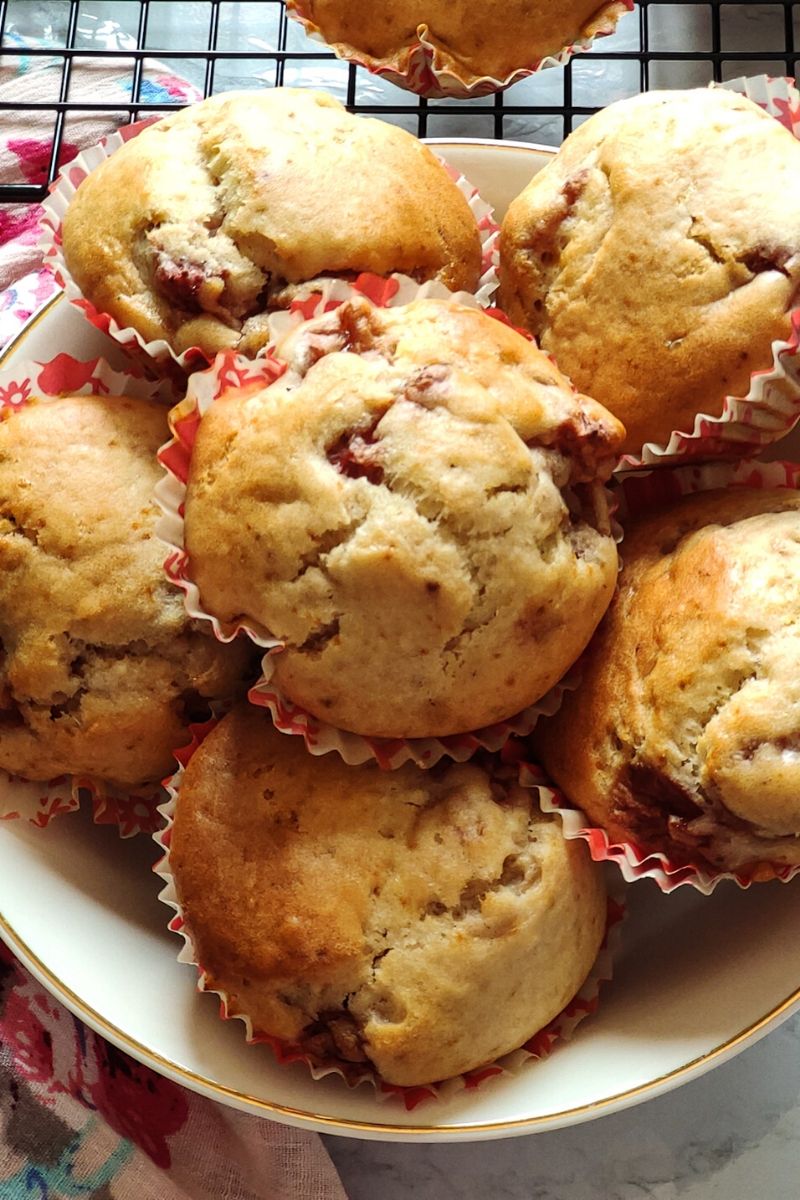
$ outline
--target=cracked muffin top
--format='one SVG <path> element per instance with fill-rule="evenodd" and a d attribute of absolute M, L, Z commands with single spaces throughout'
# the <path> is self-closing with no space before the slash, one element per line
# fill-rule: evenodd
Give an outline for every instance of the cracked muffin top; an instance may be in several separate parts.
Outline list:
<path fill-rule="evenodd" d="M 673 430 L 692 431 L 696 413 L 721 414 L 725 395 L 745 396 L 752 372 L 772 365 L 772 341 L 788 337 L 800 276 L 800 207 L 789 200 L 800 192 L 800 144 L 785 127 L 746 98 L 721 88 L 650 93 L 615 103 L 581 125 L 508 210 L 501 237 L 501 302 L 513 320 L 528 327 L 579 389 L 586 390 L 622 420 L 627 430 L 626 450 L 635 454 L 647 440 L 663 444 Z"/>
<path fill-rule="evenodd" d="M 431 1083 L 479 1066 L 518 1047 L 553 1018 L 581 986 L 597 955 L 606 922 L 602 877 L 583 843 L 563 841 L 559 822 L 542 814 L 511 768 L 449 763 L 426 770 L 407 765 L 389 773 L 372 764 L 347 767 L 337 755 L 311 756 L 300 739 L 275 732 L 264 712 L 241 706 L 222 721 L 193 755 L 180 787 L 170 845 L 170 864 L 187 928 L 209 987 L 229 994 L 228 1015 L 248 1015 L 255 1030 L 297 1045 L 321 1062 L 336 1058 L 373 1067 L 385 1080 L 400 1084 Z"/>
<path fill-rule="evenodd" d="M 474 729 L 510 716 L 540 698 L 577 658 L 606 608 L 616 581 L 617 558 L 602 483 L 612 468 L 622 429 L 598 404 L 575 393 L 548 358 L 517 332 L 480 311 L 444 301 L 422 300 L 401 308 L 379 310 L 365 301 L 352 302 L 303 325 L 278 348 L 289 368 L 271 387 L 229 392 L 209 407 L 199 426 L 191 462 L 185 505 L 185 543 L 204 609 L 226 623 L 242 619 L 282 640 L 285 648 L 271 657 L 275 680 L 289 698 L 333 725 L 368 737 L 437 737 Z"/>
<path fill-rule="evenodd" d="M 760 868 L 764 878 L 773 874 L 767 864 L 800 864 L 800 494 L 790 490 L 761 491 L 742 488 L 691 496 L 626 528 L 624 562 L 618 593 L 585 657 L 582 683 L 552 720 L 543 721 L 535 734 L 544 764 L 564 792 L 617 840 L 632 841 L 645 850 L 663 850 L 673 861 L 732 870 Z"/>
<path fill-rule="evenodd" d="M 369 0 L 301 0 L 296 5 L 290 0 L 288 7 L 300 10 L 319 30 L 323 37 L 344 57 L 356 54 L 371 67 L 390 66 L 402 74 L 408 72 L 410 52 L 422 35 L 434 49 L 434 65 L 437 70 L 452 73 L 469 85 L 484 75 L 502 81 L 518 69 L 532 66 L 538 59 L 557 54 L 579 39 L 593 36 L 600 26 L 607 27 L 619 14 L 623 5 L 595 0 L 552 0 L 548 4 L 519 0 L 439 0 Z"/>
<path fill-rule="evenodd" d="M 204 698 L 223 698 L 241 691 L 247 651 L 222 645 L 189 625 L 180 596 L 167 584 L 162 567 L 165 550 L 153 531 L 159 513 L 150 496 L 161 473 L 154 455 L 168 434 L 164 407 L 147 401 L 110 397 L 82 396 L 28 404 L 0 422 L 0 768 L 30 779 L 48 779 L 64 773 L 92 775 L 124 786 L 159 779 L 173 767 L 171 751 L 185 739 L 185 728 L 194 714 L 207 711 Z"/>
<path fill-rule="evenodd" d="M 292 285 L 330 274 L 403 272 L 419 280 L 438 279 L 452 290 L 476 290 L 482 268 L 478 227 L 466 200 L 435 156 L 408 132 L 380 121 L 351 116 L 338 101 L 321 93 L 282 88 L 260 92 L 221 94 L 165 118 L 130 141 L 92 171 L 77 190 L 63 223 L 63 253 L 76 283 L 95 306 L 148 339 L 165 338 L 178 353 L 196 344 L 209 355 L 227 347 L 254 354 L 266 341 L 265 312 L 285 305 Z"/>

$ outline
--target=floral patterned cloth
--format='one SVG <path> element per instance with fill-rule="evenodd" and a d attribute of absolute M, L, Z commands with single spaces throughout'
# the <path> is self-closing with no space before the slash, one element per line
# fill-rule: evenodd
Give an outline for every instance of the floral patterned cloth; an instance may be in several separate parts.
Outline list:
<path fill-rule="evenodd" d="M 0 943 L 0 1197 L 4 1200 L 230 1200 L 347 1200 L 337 1175 L 318 1137 L 237 1112 L 192 1094 L 126 1056 L 83 1025 L 49 995 Z M 56 288 L 36 249 L 38 205 L 0 208 L 0 345 L 4 345 Z M 50 149 L 47 117 L 40 128 L 4 112 L 0 129 L 0 180 L 43 180 Z M 0 61 L 0 101 L 48 95 L 48 78 L 61 64 L 39 59 L 18 69 L 8 61 Z M 90 88 L 95 99 L 127 96 L 126 86 L 115 73 L 122 69 L 80 60 L 72 86 Z M 151 65 L 145 83 L 148 100 L 193 99 L 191 87 Z M 89 113 L 62 148 L 65 160 L 113 128 L 113 119 Z"/>
<path fill-rule="evenodd" d="M 194 1095 L 140 1065 L 94 1034 L 45 992 L 0 943 L 0 1195 L 5 1200 L 66 1200 L 74 1197 L 101 1200 L 345 1200 L 345 1194 L 318 1137 L 241 1114 Z"/>

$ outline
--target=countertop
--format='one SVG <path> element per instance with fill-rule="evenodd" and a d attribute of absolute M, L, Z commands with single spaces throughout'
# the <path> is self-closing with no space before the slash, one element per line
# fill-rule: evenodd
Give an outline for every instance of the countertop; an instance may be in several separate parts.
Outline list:
<path fill-rule="evenodd" d="M 361 1142 L 337 1138 L 324 1139 L 351 1200 L 487 1200 L 747 1200 L 790 1200 L 800 1193 L 800 1017 L 795 1017 L 738 1057 L 692 1083 L 640 1106 L 572 1128 L 506 1140 L 472 1144 L 426 1145 Z"/>

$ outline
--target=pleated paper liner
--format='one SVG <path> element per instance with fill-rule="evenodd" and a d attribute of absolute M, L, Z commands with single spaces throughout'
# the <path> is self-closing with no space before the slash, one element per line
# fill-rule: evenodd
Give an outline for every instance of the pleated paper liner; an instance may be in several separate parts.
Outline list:
<path fill-rule="evenodd" d="M 791 328 L 788 339 L 772 342 L 772 365 L 751 374 L 749 391 L 744 397 L 725 396 L 721 415 L 697 414 L 692 430 L 672 432 L 666 444 L 646 443 L 639 454 L 622 456 L 618 470 L 623 472 L 644 467 L 676 465 L 694 460 L 755 457 L 768 445 L 786 435 L 800 419 L 800 307 L 791 311 Z M 787 128 L 795 138 L 800 138 L 800 95 L 792 79 L 759 76 L 739 79 L 717 85 L 746 96 Z"/>
<path fill-rule="evenodd" d="M 667 854 L 648 851 L 633 842 L 614 842 L 604 830 L 597 827 L 549 780 L 543 769 L 533 762 L 525 762 L 521 781 L 536 788 L 542 810 L 559 814 L 565 838 L 585 840 L 595 861 L 615 863 L 628 884 L 643 879 L 652 879 L 662 892 L 668 893 L 683 885 L 689 885 L 708 896 L 724 879 L 746 889 L 754 883 L 775 880 L 787 882 L 800 873 L 800 866 L 765 862 L 748 871 L 730 872 L 673 862 Z M 650 472 L 627 476 L 620 482 L 618 514 L 622 520 L 667 504 L 687 495 L 725 487 L 767 489 L 784 488 L 800 489 L 800 464 L 777 461 L 768 463 L 743 461 L 736 464 L 720 463 Z"/>
<path fill-rule="evenodd" d="M 91 324 L 118 342 L 128 355 L 147 366 L 151 374 L 164 375 L 172 379 L 177 395 L 185 385 L 186 376 L 195 370 L 205 368 L 211 360 L 199 347 L 191 347 L 178 355 L 164 338 L 147 340 L 133 328 L 120 326 L 114 318 L 100 311 L 81 293 L 64 260 L 62 242 L 62 227 L 66 211 L 77 189 L 89 173 L 124 144 L 155 121 L 148 119 L 122 128 L 80 154 L 61 170 L 43 206 L 40 243 L 45 265 L 49 267 L 70 301 L 80 309 Z M 491 303 L 497 289 L 498 244 L 499 227 L 494 220 L 492 207 L 482 200 L 477 190 L 465 177 L 443 162 L 445 168 L 469 203 L 479 229 L 482 249 L 482 272 L 476 292 L 484 308 Z M 408 278 L 399 274 L 388 277 L 402 283 Z M 310 283 L 312 290 L 319 287 L 321 280 Z"/>
<path fill-rule="evenodd" d="M 393 770 L 409 760 L 424 768 L 433 766 L 444 756 L 463 762 L 479 749 L 498 751 L 510 736 L 524 736 L 532 731 L 540 715 L 554 715 L 566 691 L 576 686 L 577 676 L 571 669 L 551 690 L 524 711 L 490 726 L 443 738 L 411 739 L 368 738 L 331 726 L 290 701 L 272 681 L 272 655 L 281 651 L 281 641 L 266 630 L 245 622 L 225 624 L 205 610 L 197 585 L 192 581 L 188 555 L 185 549 L 183 509 L 191 456 L 198 426 L 211 404 L 227 390 L 268 386 L 283 374 L 287 365 L 272 353 L 284 337 L 305 320 L 335 308 L 355 295 L 363 295 L 381 307 L 407 303 L 416 298 L 450 294 L 438 284 L 400 283 L 365 274 L 352 283 L 336 280 L 305 298 L 294 301 L 291 310 L 273 315 L 270 325 L 273 342 L 263 357 L 249 361 L 229 350 L 218 355 L 213 366 L 190 377 L 186 397 L 169 414 L 173 437 L 158 453 L 166 474 L 156 489 L 156 498 L 164 514 L 157 526 L 157 535 L 170 547 L 164 565 L 169 579 L 184 592 L 186 611 L 194 619 L 209 622 L 216 638 L 225 642 L 243 634 L 265 650 L 261 677 L 249 693 L 250 702 L 268 708 L 278 731 L 303 737 L 311 754 L 337 752 L 351 766 L 374 759 L 385 768 Z M 476 298 L 461 295 L 460 302 L 479 307 Z M 503 314 L 491 308 L 489 315 L 508 323 Z M 616 521 L 612 528 L 617 541 L 622 534 Z"/>
<path fill-rule="evenodd" d="M 393 770 L 410 761 L 422 768 L 433 767 L 444 758 L 463 763 L 480 750 L 497 752 L 513 737 L 523 737 L 531 733 L 540 716 L 551 716 L 559 709 L 565 692 L 577 686 L 579 676 L 573 669 L 535 704 L 506 720 L 465 733 L 437 738 L 394 739 L 365 737 L 343 730 L 319 720 L 291 701 L 271 682 L 268 674 L 273 669 L 269 652 L 262 661 L 263 676 L 247 694 L 251 703 L 269 710 L 274 726 L 283 733 L 302 736 L 309 753 L 320 755 L 335 751 L 348 765 L 358 765 L 374 759 L 382 769 Z"/>
<path fill-rule="evenodd" d="M 327 46 L 341 59 L 351 62 L 400 87 L 428 98 L 448 97 L 466 99 L 490 95 L 546 68 L 565 65 L 574 54 L 590 49 L 595 38 L 614 34 L 619 18 L 626 12 L 634 10 L 633 0 L 615 0 L 602 6 L 584 29 L 581 36 L 555 54 L 536 59 L 527 58 L 524 48 L 524 37 L 520 39 L 520 66 L 501 79 L 488 75 L 476 75 L 465 66 L 461 71 L 439 65 L 437 48 L 430 38 L 429 28 L 422 23 L 417 27 L 415 40 L 390 57 L 378 58 L 344 43 L 328 43 L 314 20 L 308 0 L 287 0 L 287 13 L 302 25 L 310 38 Z"/>
<path fill-rule="evenodd" d="M 0 366 L 0 419 L 31 402 L 45 401 L 49 398 L 80 395 L 127 396 L 143 399 L 165 399 L 163 386 L 147 378 L 134 368 L 124 372 L 116 371 L 101 358 L 84 360 L 62 351 L 46 362 L 15 359 L 6 365 Z"/>
<path fill-rule="evenodd" d="M 170 798 L 158 809 L 163 822 L 153 837 L 165 854 L 153 869 L 166 883 L 158 898 L 175 912 L 167 927 L 184 940 L 177 961 L 194 966 L 198 974 L 197 991 L 215 993 L 220 999 L 220 1019 L 237 1019 L 243 1021 L 247 1043 L 268 1045 L 280 1065 L 303 1062 L 315 1080 L 338 1075 L 351 1088 L 364 1084 L 374 1086 L 376 1099 L 400 1101 L 409 1112 L 425 1101 L 444 1100 L 463 1090 L 473 1090 L 489 1079 L 504 1075 L 515 1075 L 529 1062 L 547 1057 L 559 1044 L 570 1040 L 583 1020 L 597 1010 L 601 985 L 611 980 L 625 912 L 624 889 L 612 887 L 607 899 L 606 932 L 597 958 L 585 982 L 561 1012 L 522 1046 L 492 1063 L 454 1078 L 423 1086 L 404 1086 L 385 1083 L 376 1073 L 360 1064 L 316 1060 L 301 1048 L 255 1030 L 247 1014 L 232 1011 L 227 993 L 211 986 L 202 966 L 197 962 L 190 933 L 182 916 L 169 861 L 169 853 L 175 806 L 184 770 L 196 750 L 218 722 L 213 720 L 191 727 L 191 743 L 175 752 L 179 770 L 164 783 Z"/>
<path fill-rule="evenodd" d="M 85 776 L 61 776 L 46 782 L 32 782 L 0 771 L 0 820 L 23 820 L 39 828 L 46 828 L 55 817 L 78 811 L 82 801 L 90 803 L 94 822 L 99 825 L 115 825 L 123 839 L 141 833 L 153 834 L 161 825 L 159 806 L 163 803 L 164 793 L 158 784 L 130 789 L 121 789 L 101 780 Z"/>

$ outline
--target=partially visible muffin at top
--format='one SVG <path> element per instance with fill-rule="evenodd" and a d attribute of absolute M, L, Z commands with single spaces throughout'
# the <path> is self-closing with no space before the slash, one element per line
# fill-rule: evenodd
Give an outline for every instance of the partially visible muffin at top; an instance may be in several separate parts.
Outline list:
<path fill-rule="evenodd" d="M 605 928 L 606 906 L 602 876 L 583 842 L 565 842 L 558 819 L 541 814 L 531 791 L 518 786 L 515 770 L 494 765 L 444 763 L 426 771 L 409 764 L 388 773 L 374 764 L 349 767 L 336 755 L 310 756 L 301 740 L 276 733 L 263 711 L 241 706 L 221 722 L 191 758 L 179 790 L 170 844 L 170 865 L 184 921 L 209 987 L 228 994 L 227 1014 L 248 1016 L 256 1034 L 272 1035 L 326 1064 L 338 1060 L 376 1070 L 387 1081 L 405 1085 L 434 1082 L 482 1065 L 518 1047 L 556 1016 L 582 985 L 597 955 Z"/>
<path fill-rule="evenodd" d="M 647 93 L 615 103 L 583 123 L 508 209 L 501 237 L 501 302 L 514 320 L 530 329 L 579 389 L 587 391 L 624 421 L 627 431 L 625 450 L 636 454 L 645 442 L 664 443 L 673 430 L 691 431 L 697 413 L 721 414 L 725 395 L 746 396 L 752 372 L 771 366 L 773 341 L 788 337 L 800 282 L 800 206 L 790 201 L 800 190 L 800 142 L 775 119 L 745 97 L 721 88 Z"/>
<path fill-rule="evenodd" d="M 195 345 L 210 355 L 226 347 L 254 353 L 266 340 L 265 312 L 285 305 L 292 286 L 324 275 L 403 272 L 421 281 L 437 279 L 453 290 L 475 291 L 481 274 L 480 232 L 467 201 L 434 154 L 408 132 L 380 121 L 351 116 L 337 100 L 318 92 L 284 89 L 221 94 L 166 117 L 121 147 L 80 183 L 63 223 L 63 257 L 78 286 L 94 306 L 149 339 L 164 338 L 178 352 Z"/>
<path fill-rule="evenodd" d="M 411 53 L 422 39 L 432 50 L 432 69 L 457 77 L 467 88 L 487 76 L 503 84 L 515 71 L 533 67 L 540 59 L 556 55 L 576 42 L 593 36 L 600 29 L 608 33 L 626 6 L 616 0 L 554 0 L 550 3 L 526 0 L 442 0 L 366 0 L 289 0 L 287 8 L 310 22 L 341 57 L 354 58 L 375 70 L 388 68 L 402 75 L 409 71 Z"/>
<path fill-rule="evenodd" d="M 781 866 L 800 864 L 800 495 L 796 491 L 741 488 L 690 496 L 627 526 L 619 591 L 583 661 L 583 679 L 554 718 L 542 722 L 535 735 L 543 763 L 567 796 L 616 841 L 633 842 L 644 852 L 662 851 L 675 863 L 772 877 Z"/>
<path fill-rule="evenodd" d="M 0 768 L 23 777 L 42 781 L 63 774 L 91 775 L 122 786 L 160 780 L 173 766 L 171 751 L 186 740 L 185 728 L 194 716 L 208 716 L 208 699 L 228 699 L 242 693 L 249 656 L 244 646 L 225 646 L 190 625 L 180 595 L 167 583 L 162 566 L 165 551 L 154 532 L 158 512 L 151 495 L 160 473 L 154 454 L 168 434 L 164 407 L 147 401 L 112 397 L 82 396 L 26 404 L 0 421 Z"/>
<path fill-rule="evenodd" d="M 579 656 L 609 601 L 616 581 L 617 558 L 602 481 L 612 470 L 623 429 L 601 406 L 575 393 L 548 358 L 517 332 L 480 311 L 446 301 L 422 300 L 405 307 L 381 310 L 362 299 L 302 325 L 279 349 L 290 366 L 271 387 L 228 391 L 204 413 L 194 446 L 185 501 L 185 538 L 190 570 L 206 610 L 228 624 L 242 619 L 278 638 L 286 648 L 271 657 L 275 680 L 289 698 L 333 725 L 367 736 L 422 737 L 459 733 L 508 717 L 540 698 Z"/>

